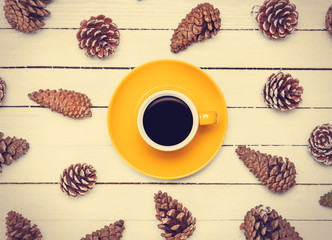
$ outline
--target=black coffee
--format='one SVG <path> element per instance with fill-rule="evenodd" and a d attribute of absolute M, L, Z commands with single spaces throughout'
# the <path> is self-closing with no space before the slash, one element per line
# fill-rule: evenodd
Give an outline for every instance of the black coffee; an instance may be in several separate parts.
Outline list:
<path fill-rule="evenodd" d="M 156 143 L 162 145 L 167 146 L 171 146 L 180 143 L 185 140 L 191 131 L 193 123 L 193 117 L 190 109 L 187 104 L 180 99 L 176 97 L 170 96 L 163 96 L 152 101 L 147 107 L 143 116 L 143 124 L 145 131 L 150 139 Z"/>

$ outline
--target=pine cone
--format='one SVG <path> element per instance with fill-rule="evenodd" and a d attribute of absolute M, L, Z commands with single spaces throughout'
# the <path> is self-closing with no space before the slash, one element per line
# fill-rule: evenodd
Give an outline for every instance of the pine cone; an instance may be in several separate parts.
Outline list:
<path fill-rule="evenodd" d="M 290 226 L 290 224 L 287 220 L 282 218 L 273 208 L 272 211 L 269 207 L 263 208 L 263 205 L 259 205 L 247 212 L 244 218 L 244 223 L 241 224 L 240 229 L 244 231 L 245 236 L 247 240 L 303 240 L 295 230 L 295 228 Z"/>
<path fill-rule="evenodd" d="M 302 100 L 301 96 L 303 92 L 303 88 L 299 84 L 299 80 L 294 78 L 289 74 L 284 74 L 282 71 L 277 74 L 272 74 L 268 79 L 264 86 L 262 93 L 265 102 L 269 107 L 277 110 L 284 111 L 291 110 L 298 107 Z"/>
<path fill-rule="evenodd" d="M 7 235 L 7 240 L 40 240 L 42 239 L 42 235 L 36 224 L 35 223 L 32 227 L 30 222 L 31 221 L 25 218 L 20 214 L 15 212 L 16 211 L 10 211 L 7 216 L 6 219 L 7 230 L 6 237 Z"/>
<path fill-rule="evenodd" d="M 259 23 L 259 28 L 262 33 L 267 37 L 275 39 L 283 38 L 287 36 L 292 33 L 295 29 L 297 25 L 298 21 L 298 13 L 296 10 L 296 6 L 288 0 L 266 0 L 260 8 L 256 17 L 257 22 Z"/>
<path fill-rule="evenodd" d="M 1 106 L 6 94 L 6 88 L 7 90 L 6 82 L 0 78 L 0 106 Z"/>
<path fill-rule="evenodd" d="M 199 42 L 212 37 L 212 34 L 216 35 L 220 31 L 221 21 L 220 14 L 219 10 L 212 5 L 208 3 L 204 3 L 198 5 L 194 8 L 186 16 L 175 30 L 171 40 L 171 51 L 176 53 L 187 48 L 193 42 Z"/>
<path fill-rule="evenodd" d="M 88 234 L 84 237 L 80 239 L 82 240 L 118 240 L 122 238 L 122 233 L 125 228 L 124 226 L 124 222 L 123 220 L 119 220 L 112 224 L 94 232 L 92 234 Z"/>
<path fill-rule="evenodd" d="M 332 191 L 330 192 L 329 192 L 325 194 L 322 196 L 321 197 L 319 201 L 320 205 L 327 207 L 332 208 Z"/>
<path fill-rule="evenodd" d="M 331 5 L 328 10 L 326 14 L 325 23 L 327 31 L 332 35 L 332 5 Z"/>
<path fill-rule="evenodd" d="M 313 131 L 311 133 L 309 140 L 308 139 L 309 145 L 309 150 L 316 161 L 317 161 L 325 165 L 331 165 L 332 163 L 332 125 L 328 123 L 327 123 L 315 127 Z"/>
<path fill-rule="evenodd" d="M 249 169 L 265 186 L 272 191 L 280 193 L 285 192 L 296 184 L 295 178 L 296 176 L 296 171 L 294 163 L 290 162 L 287 157 L 285 162 L 282 157 L 273 156 L 262 153 L 259 152 L 246 147 L 247 146 L 240 146 L 235 150 L 239 157 Z"/>
<path fill-rule="evenodd" d="M 45 25 L 44 19 L 50 15 L 50 13 L 46 8 L 46 3 L 51 2 L 46 0 L 5 0 L 4 10 L 5 12 L 5 16 L 9 24 L 16 30 L 26 33 L 30 33 L 34 32 L 38 30 Z"/>
<path fill-rule="evenodd" d="M 108 18 L 103 15 L 99 15 L 96 17 L 92 17 L 88 20 L 83 20 L 80 24 L 80 28 L 77 34 L 77 38 L 79 42 L 79 49 L 85 49 L 87 56 L 92 57 L 102 58 L 107 57 L 113 54 L 119 45 L 120 35 L 116 24 L 112 22 L 112 19 Z"/>
<path fill-rule="evenodd" d="M 0 134 L 0 174 L 2 171 L 2 164 L 6 165 L 10 165 L 14 162 L 13 161 L 18 159 L 27 152 L 29 148 L 29 144 L 26 140 L 21 138 L 19 140 L 15 137 L 12 138 L 8 136 L 9 137 L 4 138 L 3 139 L 4 135 L 1 131 Z"/>
<path fill-rule="evenodd" d="M 73 164 L 64 170 L 60 178 L 60 186 L 61 190 L 67 194 L 69 196 L 74 197 L 81 196 L 85 195 L 88 191 L 92 189 L 97 179 L 96 172 L 96 170 L 91 165 L 83 164 L 77 163 L 79 164 Z"/>
<path fill-rule="evenodd" d="M 87 117 L 91 117 L 92 113 L 90 109 L 92 105 L 89 98 L 84 94 L 78 92 L 60 89 L 58 91 L 52 90 L 46 89 L 48 90 L 39 90 L 37 93 L 36 91 L 29 94 L 28 95 L 29 98 L 44 107 L 50 108 L 51 110 L 59 113 L 63 115 L 68 117 L 77 119 Z"/>
<path fill-rule="evenodd" d="M 156 219 L 162 222 L 158 226 L 158 228 L 166 232 L 160 235 L 167 240 L 183 240 L 189 238 L 193 233 L 195 229 L 196 219 L 192 216 L 191 212 L 175 199 L 173 200 L 166 192 L 162 193 L 160 190 L 154 197 L 156 212 L 157 212 Z"/>

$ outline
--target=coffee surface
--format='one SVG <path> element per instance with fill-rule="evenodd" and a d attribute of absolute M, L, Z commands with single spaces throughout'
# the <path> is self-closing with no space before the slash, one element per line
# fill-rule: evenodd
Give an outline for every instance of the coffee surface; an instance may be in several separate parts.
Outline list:
<path fill-rule="evenodd" d="M 180 99 L 176 97 L 170 96 L 163 96 L 152 101 L 147 107 L 143 116 L 143 123 L 144 129 L 150 139 L 156 143 L 162 145 L 167 146 L 171 146 L 180 143 L 185 140 L 190 133 L 193 125 L 193 117 L 190 109 L 186 103 Z"/>

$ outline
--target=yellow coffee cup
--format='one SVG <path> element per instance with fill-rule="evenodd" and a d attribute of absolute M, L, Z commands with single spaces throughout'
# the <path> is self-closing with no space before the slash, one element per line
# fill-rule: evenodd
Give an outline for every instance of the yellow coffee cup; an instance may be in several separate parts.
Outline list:
<path fill-rule="evenodd" d="M 205 125 L 216 124 L 218 121 L 218 113 L 213 111 L 199 112 L 192 100 L 186 95 L 178 91 L 172 90 L 162 90 L 151 94 L 145 99 L 139 108 L 137 119 L 137 126 L 140 134 L 143 139 L 149 146 L 162 151 L 174 151 L 185 147 L 195 136 L 200 125 Z"/>

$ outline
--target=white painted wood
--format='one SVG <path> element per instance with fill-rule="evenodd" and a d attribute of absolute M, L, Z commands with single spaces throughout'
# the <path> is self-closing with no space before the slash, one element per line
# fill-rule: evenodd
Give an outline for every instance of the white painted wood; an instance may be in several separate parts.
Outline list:
<path fill-rule="evenodd" d="M 186 61 L 200 67 L 217 67 L 284 68 L 332 68 L 330 58 L 332 50 L 332 39 L 326 31 L 298 31 L 288 38 L 278 41 L 269 40 L 257 31 L 224 31 L 212 38 L 203 42 L 193 44 L 185 51 L 175 54 L 170 51 L 170 39 L 172 35 L 172 30 L 121 31 L 121 39 L 118 49 L 112 56 L 105 60 L 93 59 L 86 56 L 83 51 L 78 48 L 78 42 L 76 38 L 76 30 L 57 30 L 44 31 L 33 35 L 22 34 L 12 30 L 2 30 L 0 52 L 6 57 L 0 59 L 0 67 L 17 66 L 69 66 L 80 67 L 84 66 L 95 67 L 135 67 L 152 60 L 161 59 L 176 59 Z"/>
<path fill-rule="evenodd" d="M 46 108 L 1 108 L 0 123 L 8 136 L 19 136 L 30 140 L 33 145 L 40 145 L 47 146 L 51 145 L 60 146 L 66 145 L 103 146 L 111 144 L 108 133 L 107 124 L 107 108 L 92 108 L 93 116 L 89 118 L 76 120 L 65 117 Z M 311 132 L 315 126 L 332 121 L 332 109 L 299 109 L 289 112 L 279 112 L 268 108 L 254 109 L 241 108 L 239 109 L 228 109 L 228 127 L 225 139 L 224 144 L 257 144 L 306 145 Z"/>
<path fill-rule="evenodd" d="M 28 93 L 42 89 L 57 89 L 62 88 L 82 92 L 88 95 L 93 105 L 107 107 L 114 91 L 120 82 L 131 70 L 127 69 L 122 70 L 114 69 L 89 70 L 65 69 L 2 69 L 0 72 L 1 76 L 6 82 L 8 86 L 6 99 L 3 103 L 4 106 L 39 106 L 27 97 Z M 270 75 L 279 71 L 277 70 L 215 70 L 203 69 L 217 83 L 221 90 L 229 107 L 266 107 L 261 92 L 265 83 Z M 295 78 L 300 79 L 300 85 L 304 87 L 304 92 L 302 96 L 303 101 L 300 106 L 305 108 L 312 107 L 332 107 L 331 88 L 332 85 L 331 76 L 332 71 L 312 71 L 308 70 L 302 71 L 284 70 L 285 73 L 290 73 Z"/>
<path fill-rule="evenodd" d="M 160 186 L 132 185 L 97 185 L 87 196 L 77 199 L 70 198 L 62 193 L 57 185 L 40 185 L 8 186 L 1 186 L 0 198 L 6 197 L 7 201 L 2 204 L 1 219 L 5 218 L 7 212 L 13 209 L 21 213 L 39 226 L 46 239 L 62 239 L 66 240 L 77 239 L 118 219 L 124 219 L 126 228 L 123 239 L 134 239 L 138 237 L 146 239 L 162 239 L 159 235 L 161 231 L 155 226 L 159 223 L 154 218 L 155 212 L 153 198 L 153 193 L 159 190 Z M 197 230 L 191 239 L 235 239 L 245 239 L 243 234 L 239 227 L 245 214 L 253 207 L 261 203 L 275 209 L 294 226 L 304 239 L 328 239 L 331 234 L 331 219 L 330 210 L 322 207 L 318 203 L 317 199 L 322 192 L 327 191 L 330 187 L 322 186 L 315 186 L 297 187 L 292 194 L 288 194 L 281 196 L 275 196 L 253 186 L 161 186 L 163 191 L 168 191 L 171 196 L 177 199 L 187 207 L 197 219 Z M 2 224 L 0 234 L 4 236 L 5 230 Z M 261 202 L 261 194 L 265 194 L 265 199 Z M 20 198 L 22 195 L 26 196 L 23 202 Z M 51 207 L 49 199 L 53 199 Z M 324 231 L 317 231 L 317 229 L 324 229 Z"/>
<path fill-rule="evenodd" d="M 180 1 L 172 0 L 160 0 L 156 1 L 150 0 L 144 0 L 140 1 L 134 0 L 129 1 L 113 0 L 99 0 L 98 2 L 81 0 L 71 1 L 61 0 L 57 0 L 47 6 L 47 9 L 51 11 L 51 16 L 45 20 L 45 28 L 78 28 L 81 21 L 100 14 L 103 14 L 112 18 L 115 23 L 121 28 L 156 28 L 173 29 L 177 27 L 180 22 L 193 7 L 202 2 L 198 0 L 184 0 Z M 227 1 L 213 0 L 208 1 L 221 11 L 222 24 L 221 29 L 257 29 L 258 27 L 255 18 L 255 14 L 250 14 L 253 6 L 263 4 L 263 0 L 245 0 Z M 324 21 L 327 10 L 331 3 L 326 0 L 294 0 L 290 2 L 296 4 L 299 15 L 299 20 L 298 29 L 325 29 Z M 0 14 L 0 27 L 10 28 L 3 14 Z M 1 3 L 1 12 L 3 12 L 2 7 L 3 3 Z"/>
<path fill-rule="evenodd" d="M 319 197 L 332 189 L 331 168 L 316 163 L 307 150 L 307 139 L 314 126 L 327 122 L 332 123 L 331 72 L 332 39 L 325 29 L 324 19 L 331 2 L 326 0 L 294 0 L 300 15 L 298 31 L 282 41 L 272 41 L 266 38 L 258 31 L 255 16 L 250 14 L 252 6 L 261 4 L 263 0 L 228 1 L 210 0 L 220 10 L 222 18 L 222 29 L 218 35 L 207 41 L 191 45 L 186 51 L 176 54 L 170 52 L 170 38 L 181 19 L 201 1 L 149 0 L 121 0 L 77 1 L 56 0 L 47 7 L 53 13 L 46 21 L 45 29 L 35 34 L 23 34 L 11 29 L 3 14 L 3 0 L 0 4 L 0 76 L 8 83 L 8 90 L 4 105 L 0 110 L 0 128 L 6 135 L 26 138 L 30 143 L 30 151 L 11 166 L 4 166 L 0 178 L 0 239 L 5 239 L 5 216 L 8 211 L 15 210 L 21 213 L 39 226 L 46 240 L 60 239 L 67 240 L 78 239 L 89 233 L 121 218 L 127 221 L 123 239 L 161 239 L 155 218 L 153 194 L 160 189 L 181 201 L 197 218 L 197 230 L 191 239 L 217 240 L 222 239 L 246 239 L 239 227 L 246 212 L 260 203 L 273 207 L 292 224 L 305 240 L 325 240 L 331 238 L 332 226 L 331 210 L 318 205 Z M 108 136 L 106 121 L 107 107 L 110 99 L 118 84 L 132 68 L 155 59 L 173 59 L 182 60 L 203 68 L 217 83 L 224 95 L 228 106 L 229 124 L 224 145 L 210 164 L 199 172 L 187 178 L 169 181 L 154 179 L 138 173 L 119 157 Z M 254 145 L 253 149 L 288 158 L 296 164 L 298 185 L 283 194 L 272 193 L 257 180 L 237 157 L 235 150 L 238 144 Z M 121 40 L 118 50 L 112 57 L 102 60 L 87 58 L 77 45 L 76 34 L 80 21 L 101 13 L 111 17 L 120 28 Z M 40 107 L 28 99 L 27 94 L 35 90 L 49 88 L 54 89 L 63 88 L 83 92 L 90 97 L 94 106 L 92 119 L 72 120 Z M 261 90 L 268 76 L 281 68 L 298 78 L 304 89 L 303 100 L 299 109 L 285 113 L 266 108 L 261 96 Z M 71 199 L 61 192 L 58 183 L 62 170 L 77 161 L 91 163 L 97 169 L 98 183 L 87 196 L 77 199 Z"/>
<path fill-rule="evenodd" d="M 36 219 L 38 226 L 42 232 L 44 239 L 56 240 L 60 238 L 64 240 L 80 239 L 85 236 L 85 235 L 112 223 L 118 219 L 114 219 L 87 221 L 70 221 L 48 220 L 44 220 Z M 245 239 L 243 232 L 239 228 L 241 221 L 201 221 L 197 223 L 197 227 L 191 239 L 199 239 L 214 240 L 218 239 L 222 240 L 226 240 L 230 239 L 235 240 L 241 240 Z M 160 240 L 164 239 L 159 235 L 163 232 L 156 227 L 158 223 L 156 220 L 146 221 L 125 221 L 125 228 L 122 239 L 149 239 Z M 291 225 L 294 226 L 304 239 L 327 239 L 331 236 L 329 231 L 306 231 L 309 229 L 331 229 L 331 221 L 290 221 Z M 0 221 L 0 235 L 4 236 L 5 232 L 4 221 Z"/>
<path fill-rule="evenodd" d="M 2 203 L 1 219 L 3 219 L 8 211 L 15 210 L 32 219 L 51 220 L 82 220 L 89 221 L 111 219 L 138 220 L 142 221 L 153 220 L 155 215 L 153 196 L 159 190 L 168 192 L 171 196 L 184 204 L 198 220 L 204 221 L 209 220 L 242 220 L 246 212 L 256 205 L 262 204 L 274 208 L 283 216 L 288 219 L 299 220 L 331 220 L 331 210 L 318 204 L 320 196 L 329 191 L 331 186 L 297 186 L 283 194 L 276 194 L 254 185 L 238 185 L 234 186 L 224 185 L 220 186 L 210 185 L 142 185 L 137 184 L 121 185 L 116 184 L 110 185 L 96 185 L 85 197 L 71 198 L 61 192 L 59 185 L 55 184 L 49 185 L 28 185 L 1 185 L 1 199 L 8 199 Z M 22 202 L 21 196 L 25 196 Z"/>
<path fill-rule="evenodd" d="M 235 152 L 236 146 L 223 146 L 214 159 L 203 169 L 197 173 L 189 177 L 173 181 L 160 180 L 148 177 L 134 170 L 120 157 L 112 146 L 79 146 L 75 145 L 71 146 L 67 145 L 63 146 L 44 146 L 32 145 L 30 150 L 26 155 L 10 166 L 4 166 L 0 179 L 0 183 L 22 183 L 26 182 L 33 183 L 43 182 L 50 183 L 55 183 L 59 181 L 61 172 L 70 165 L 79 162 L 85 162 L 94 166 L 97 171 L 98 182 L 103 183 L 129 183 L 133 182 L 137 183 L 141 182 L 146 183 L 166 183 L 170 182 L 174 184 L 181 183 L 193 183 L 232 184 L 261 184 L 241 161 Z M 309 153 L 306 146 L 284 146 L 280 147 L 274 146 L 252 146 L 251 148 L 264 153 L 286 157 L 295 164 L 297 172 L 296 180 L 298 184 L 331 184 L 331 169 L 316 162 Z M 263 186 L 256 186 L 259 188 L 266 188 Z"/>

